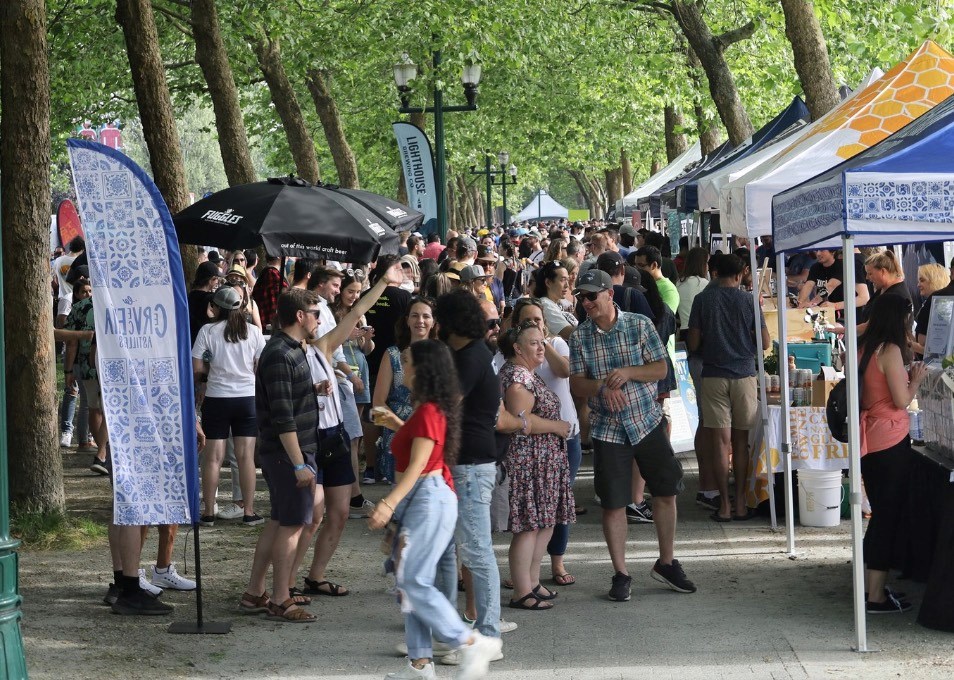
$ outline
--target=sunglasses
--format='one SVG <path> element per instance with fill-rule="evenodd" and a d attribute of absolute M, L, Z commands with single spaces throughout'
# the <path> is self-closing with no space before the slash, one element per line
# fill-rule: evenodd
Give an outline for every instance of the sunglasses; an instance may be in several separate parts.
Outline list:
<path fill-rule="evenodd" d="M 245 263 L 247 259 L 243 258 L 234 258 L 233 261 L 233 263 Z"/>
<path fill-rule="evenodd" d="M 502 321 L 498 318 L 493 319 L 489 319 L 486 321 L 488 330 L 491 330 L 495 328 L 500 327 Z"/>
<path fill-rule="evenodd" d="M 601 291 L 594 292 L 585 292 L 577 293 L 576 296 L 578 300 L 582 301 L 584 300 L 592 302 L 596 301 Z"/>
<path fill-rule="evenodd" d="M 313 315 L 316 320 L 320 320 L 321 313 L 320 310 L 302 310 L 305 314 L 309 314 Z"/>

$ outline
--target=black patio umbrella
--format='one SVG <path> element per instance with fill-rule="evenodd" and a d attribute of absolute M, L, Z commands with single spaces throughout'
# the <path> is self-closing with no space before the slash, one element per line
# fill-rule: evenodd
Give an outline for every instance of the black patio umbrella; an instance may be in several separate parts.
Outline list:
<path fill-rule="evenodd" d="M 173 219 L 180 242 L 236 250 L 264 245 L 266 252 L 275 256 L 329 259 L 355 263 L 368 263 L 382 254 L 398 253 L 399 237 L 380 217 L 356 200 L 341 192 L 316 187 L 298 178 L 289 177 L 230 187 L 204 198 L 175 215 Z"/>
<path fill-rule="evenodd" d="M 318 186 L 345 194 L 360 203 L 380 217 L 385 223 L 397 232 L 416 230 L 424 222 L 425 215 L 418 211 L 385 196 L 362 190 L 339 187 L 335 185 L 324 184 Z"/>

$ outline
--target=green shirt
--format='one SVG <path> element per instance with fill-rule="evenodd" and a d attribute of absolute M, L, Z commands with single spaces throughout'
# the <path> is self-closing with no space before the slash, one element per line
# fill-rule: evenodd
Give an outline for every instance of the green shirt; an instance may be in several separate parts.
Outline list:
<path fill-rule="evenodd" d="M 74 303 L 64 325 L 65 329 L 80 331 L 95 331 L 92 298 L 89 297 Z M 79 340 L 78 349 L 73 368 L 74 378 L 85 380 L 97 379 L 96 363 L 91 360 L 93 351 L 94 341 L 86 340 Z"/>
<path fill-rule="evenodd" d="M 675 285 L 667 278 L 664 276 L 656 280 L 658 290 L 663 301 L 675 314 L 678 310 L 680 299 L 679 293 Z M 674 360 L 675 344 L 675 334 L 669 337 L 667 344 L 667 351 Z"/>

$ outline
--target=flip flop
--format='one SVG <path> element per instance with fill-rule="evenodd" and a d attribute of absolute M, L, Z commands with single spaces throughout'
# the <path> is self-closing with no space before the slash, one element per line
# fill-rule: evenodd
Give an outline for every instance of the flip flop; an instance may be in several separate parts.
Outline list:
<path fill-rule="evenodd" d="M 306 578 L 304 578 L 305 588 L 302 592 L 309 595 L 320 595 L 336 597 L 349 595 L 351 593 L 345 587 L 326 580 L 316 581 Z"/>
<path fill-rule="evenodd" d="M 554 574 L 552 578 L 553 582 L 560 586 L 568 586 L 572 585 L 576 583 L 575 578 L 570 574 L 565 572 L 560 574 Z"/>
<path fill-rule="evenodd" d="M 733 514 L 732 519 L 734 521 L 747 521 L 754 518 L 756 516 L 754 512 L 748 512 L 744 515 L 739 515 Z"/>
<path fill-rule="evenodd" d="M 510 599 L 509 607 L 515 609 L 519 609 L 531 611 L 542 611 L 552 609 L 554 605 L 548 602 L 545 602 L 536 596 L 532 592 L 527 595 L 515 601 Z M 534 604 L 528 604 L 528 600 L 532 600 Z"/>
<path fill-rule="evenodd" d="M 723 517 L 719 515 L 717 511 L 710 514 L 710 520 L 720 523 L 728 523 L 733 521 L 733 517 Z"/>

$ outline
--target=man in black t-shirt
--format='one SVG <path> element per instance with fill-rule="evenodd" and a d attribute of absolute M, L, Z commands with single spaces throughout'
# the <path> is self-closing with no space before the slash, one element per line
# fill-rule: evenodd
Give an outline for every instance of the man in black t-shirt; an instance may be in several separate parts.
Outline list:
<path fill-rule="evenodd" d="M 829 250 L 815 250 L 816 263 L 810 268 L 807 280 L 799 292 L 799 307 L 804 308 L 816 306 L 836 310 L 837 316 L 842 317 L 845 305 L 844 262 L 836 256 L 837 251 Z M 860 255 L 856 254 L 854 281 L 856 308 L 860 311 L 868 301 L 870 294 L 866 281 L 864 263 Z"/>

